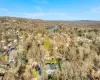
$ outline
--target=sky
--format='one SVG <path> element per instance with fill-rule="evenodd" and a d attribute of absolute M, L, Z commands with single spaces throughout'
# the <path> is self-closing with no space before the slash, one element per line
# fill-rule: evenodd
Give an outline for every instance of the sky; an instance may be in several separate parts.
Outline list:
<path fill-rule="evenodd" d="M 30 18 L 34 19 L 51 20 L 100 20 L 100 0 L 0 0 L 0 16 L 4 16 L 17 17 Z"/>

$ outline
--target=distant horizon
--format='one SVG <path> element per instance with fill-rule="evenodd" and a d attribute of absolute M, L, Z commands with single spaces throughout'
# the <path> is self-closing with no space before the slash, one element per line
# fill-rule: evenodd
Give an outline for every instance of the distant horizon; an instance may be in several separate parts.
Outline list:
<path fill-rule="evenodd" d="M 44 20 L 45 22 L 46 19 L 32 18 L 21 17 L 11 16 L 0 16 L 0 18 L 7 18 L 5 17 L 10 18 L 15 18 L 26 19 L 39 20 Z M 100 20 L 58 20 L 54 19 L 56 20 L 46 20 L 49 21 L 73 21 L 71 22 L 76 21 L 91 21 L 89 22 L 96 21 L 100 21 Z"/>
<path fill-rule="evenodd" d="M 5 16 L 20 17 L 36 19 L 49 20 L 72 20 L 70 21 L 75 20 L 87 20 L 100 21 L 100 0 L 1 0 L 0 3 L 0 16 Z"/>

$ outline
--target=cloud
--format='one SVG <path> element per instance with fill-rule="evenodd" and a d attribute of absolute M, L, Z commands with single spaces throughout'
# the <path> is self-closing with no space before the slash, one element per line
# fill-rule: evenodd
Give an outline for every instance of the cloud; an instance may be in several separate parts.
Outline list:
<path fill-rule="evenodd" d="M 38 11 L 43 11 L 41 7 L 39 6 L 34 6 L 32 7 Z"/>
<path fill-rule="evenodd" d="M 48 0 L 41 0 L 41 4 L 48 4 Z"/>
<path fill-rule="evenodd" d="M 95 7 L 97 8 L 93 8 L 92 11 L 94 13 L 100 13 L 100 7 Z"/>
<path fill-rule="evenodd" d="M 44 13 L 19 13 L 27 17 L 39 17 L 44 15 Z"/>
<path fill-rule="evenodd" d="M 0 8 L 0 12 L 8 12 L 8 9 L 4 8 Z"/>
<path fill-rule="evenodd" d="M 46 12 L 48 13 L 45 12 L 43 13 L 19 13 L 22 15 L 29 17 L 37 17 L 50 16 L 64 16 L 68 14 L 65 13 L 58 13 L 54 12 L 56 13 Z"/>

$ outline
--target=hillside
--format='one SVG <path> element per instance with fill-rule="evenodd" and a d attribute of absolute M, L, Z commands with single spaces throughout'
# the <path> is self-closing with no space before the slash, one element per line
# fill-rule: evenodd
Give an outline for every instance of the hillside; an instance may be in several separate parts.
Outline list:
<path fill-rule="evenodd" d="M 3 80 L 44 80 L 42 79 L 46 76 L 42 75 L 38 75 L 38 78 L 35 73 L 35 72 L 30 71 L 33 69 L 33 65 L 37 63 L 40 67 L 42 72 L 46 70 L 45 69 L 43 65 L 46 62 L 44 61 L 49 55 L 49 57 L 53 57 L 56 59 L 60 59 L 60 63 L 61 65 L 58 73 L 54 73 L 53 78 L 54 76 L 55 80 L 87 80 L 87 75 L 90 73 L 88 72 L 94 68 L 92 67 L 96 67 L 99 71 L 100 69 L 100 22 L 98 21 L 50 21 L 34 19 L 15 18 L 13 17 L 0 17 L 0 65 L 4 67 L 2 68 L 0 68 L 0 73 L 4 73 L 4 75 Z M 9 60 L 12 62 L 8 65 L 11 67 L 4 68 L 9 61 L 8 60 L 8 59 L 5 60 L 6 53 L 8 48 L 11 49 L 13 48 L 13 50 L 9 52 Z M 99 79 L 100 77 L 100 72 L 99 74 Z"/>

